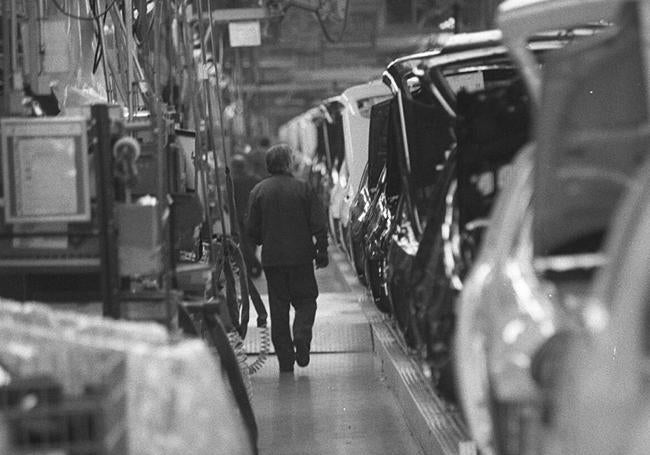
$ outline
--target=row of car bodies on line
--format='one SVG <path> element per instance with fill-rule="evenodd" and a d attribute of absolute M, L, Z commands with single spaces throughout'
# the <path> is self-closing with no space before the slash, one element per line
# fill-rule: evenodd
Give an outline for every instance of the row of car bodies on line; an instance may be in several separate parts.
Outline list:
<path fill-rule="evenodd" d="M 650 454 L 649 282 L 650 168 L 645 164 L 650 142 L 650 47 L 650 2 L 643 0 L 507 0 L 498 9 L 499 30 L 454 36 L 437 49 L 391 62 L 380 81 L 350 89 L 308 113 L 315 137 L 311 178 L 330 209 L 331 234 L 369 288 L 379 309 L 391 315 L 407 347 L 430 375 L 440 395 L 460 403 L 468 427 L 482 454 Z"/>

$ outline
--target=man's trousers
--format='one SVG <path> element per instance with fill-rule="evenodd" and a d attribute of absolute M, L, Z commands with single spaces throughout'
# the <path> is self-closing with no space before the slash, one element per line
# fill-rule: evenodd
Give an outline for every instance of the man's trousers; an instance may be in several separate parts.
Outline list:
<path fill-rule="evenodd" d="M 318 295 L 318 290 L 313 265 L 310 263 L 306 265 L 265 267 L 264 270 L 268 286 L 269 304 L 271 316 L 271 330 L 272 340 L 280 366 L 280 370 L 292 370 L 295 359 L 294 343 L 298 340 L 306 340 L 309 347 L 312 337 L 312 329 L 314 322 L 316 310 L 316 299 Z M 291 335 L 289 319 L 290 305 L 294 307 L 295 315 L 293 326 L 293 341 Z"/>

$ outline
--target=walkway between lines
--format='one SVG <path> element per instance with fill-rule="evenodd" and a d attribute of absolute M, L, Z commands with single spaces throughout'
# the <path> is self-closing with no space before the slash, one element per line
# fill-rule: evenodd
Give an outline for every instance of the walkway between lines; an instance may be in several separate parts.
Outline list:
<path fill-rule="evenodd" d="M 279 374 L 276 356 L 270 356 L 262 369 L 252 376 L 253 390 L 253 404 L 259 429 L 259 446 L 261 455 L 299 455 L 370 454 L 421 455 L 422 451 L 407 427 L 402 411 L 393 394 L 379 375 L 373 356 L 373 342 L 370 326 L 359 304 L 363 292 L 358 287 L 352 288 L 348 283 L 351 279 L 349 266 L 341 261 L 332 261 L 329 267 L 316 272 L 320 293 L 312 346 L 311 364 L 305 368 L 297 367 L 293 375 Z M 249 352 L 256 352 L 258 348 L 257 331 L 251 326 L 246 343 Z M 266 294 L 266 285 L 262 278 L 256 282 L 261 293 Z M 250 321 L 255 321 L 255 315 L 251 314 Z"/>

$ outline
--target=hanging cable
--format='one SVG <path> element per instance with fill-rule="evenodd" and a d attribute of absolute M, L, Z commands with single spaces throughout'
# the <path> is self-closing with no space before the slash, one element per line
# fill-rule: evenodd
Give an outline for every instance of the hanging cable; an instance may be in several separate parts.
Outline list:
<path fill-rule="evenodd" d="M 223 103 L 219 77 L 219 71 L 216 62 L 216 47 L 213 30 L 214 28 L 212 25 L 214 24 L 212 8 L 209 8 L 209 18 L 211 26 L 209 30 L 212 47 L 213 61 L 215 68 L 217 82 L 215 91 L 216 93 L 219 112 L 219 118 L 221 129 L 222 150 L 223 152 L 226 169 L 226 174 L 230 173 L 228 162 L 229 162 L 227 153 L 226 144 L 225 132 L 223 118 Z M 223 60 L 223 55 L 220 55 L 220 60 Z"/>
<path fill-rule="evenodd" d="M 213 13 L 211 7 L 208 12 L 210 23 L 209 33 L 212 46 L 213 61 L 215 66 L 216 78 L 216 85 L 215 90 L 219 117 L 223 156 L 225 169 L 226 185 L 226 194 L 228 206 L 231 217 L 231 233 L 236 234 L 240 239 L 242 234 L 239 230 L 239 226 L 237 222 L 237 209 L 234 198 L 234 185 L 231 174 L 229 164 L 230 160 L 228 155 L 223 114 L 224 109 L 222 92 L 221 91 L 219 70 L 216 64 L 216 54 L 217 48 L 212 25 L 214 24 Z M 241 262 L 239 270 L 242 293 L 242 324 L 248 323 L 248 314 L 250 302 L 249 298 L 250 294 L 248 286 L 247 268 L 238 244 L 231 242 L 224 242 L 225 250 L 229 254 L 228 248 L 232 249 L 235 258 L 241 258 Z M 239 327 L 243 338 L 246 332 L 246 327 Z M 229 257 L 225 257 L 230 267 L 232 267 L 232 262 Z M 221 53 L 220 58 L 223 62 L 223 56 Z M 202 47 L 205 44 L 201 42 Z M 244 319 L 244 312 L 246 316 Z"/>
<path fill-rule="evenodd" d="M 147 29 L 143 35 L 144 36 L 138 36 L 137 33 L 134 33 L 134 39 L 137 46 L 141 47 L 145 40 L 150 34 L 153 28 L 154 20 L 152 19 L 147 27 Z M 137 20 L 140 21 L 146 21 L 147 13 L 146 11 L 140 14 Z M 152 12 L 154 14 L 157 7 L 155 2 L 153 5 Z M 139 28 L 136 24 L 136 30 Z"/>
<path fill-rule="evenodd" d="M 95 37 L 97 40 L 97 45 L 95 51 L 93 62 L 93 66 L 92 73 L 96 74 L 100 64 L 103 60 L 104 50 L 102 35 L 102 28 L 104 24 L 102 24 L 102 18 L 97 15 L 97 6 L 98 0 L 94 0 L 89 3 L 92 14 L 97 18 L 94 21 L 97 28 L 95 32 Z M 106 19 L 105 15 L 103 19 L 105 24 Z M 106 65 L 104 61 L 104 71 Z"/>
<path fill-rule="evenodd" d="M 260 347 L 258 355 L 255 361 L 250 364 L 244 363 L 247 368 L 246 373 L 250 375 L 254 374 L 262 368 L 266 361 L 270 352 L 271 343 L 270 330 L 266 321 L 266 312 L 262 301 L 252 281 L 249 282 L 247 275 L 246 265 L 238 246 L 234 245 L 236 256 L 240 258 L 239 273 L 244 275 L 242 278 L 242 291 L 248 293 L 252 300 L 258 315 L 257 327 L 259 332 Z M 223 99 L 219 82 L 219 72 L 217 71 L 217 82 L 216 91 L 221 127 L 221 135 L 225 165 L 227 190 L 233 219 L 236 219 L 236 212 L 237 208 L 234 202 L 234 194 L 233 182 L 230 174 L 229 161 L 226 146 L 225 130 L 223 126 Z M 217 49 L 213 31 L 213 27 L 210 27 L 210 35 L 212 46 L 213 59 L 216 68 L 216 56 Z M 211 8 L 209 14 L 210 23 L 214 24 Z M 221 61 L 223 59 L 223 52 L 220 52 Z M 242 236 L 246 233 L 238 233 Z M 244 320 L 248 321 L 247 316 Z M 237 226 L 234 230 L 238 230 Z"/>
<path fill-rule="evenodd" d="M 349 14 L 350 0 L 346 0 L 346 3 L 344 9 L 343 24 L 341 30 L 336 38 L 334 38 L 328 29 L 325 22 L 326 20 L 321 13 L 321 10 L 325 1 L 333 2 L 336 0 L 319 0 L 319 5 L 316 7 L 306 4 L 301 1 L 289 0 L 282 12 L 291 6 L 313 13 L 317 19 L 320 27 L 327 41 L 331 43 L 335 44 L 341 41 L 346 30 Z"/>
<path fill-rule="evenodd" d="M 346 0 L 344 11 L 343 24 L 341 30 L 336 38 L 337 39 L 333 38 L 328 29 L 325 23 L 325 19 L 321 14 L 320 9 L 315 12 L 317 18 L 320 26 L 327 41 L 334 44 L 341 42 L 341 41 L 346 30 L 349 14 L 350 0 Z"/>
<path fill-rule="evenodd" d="M 93 74 L 95 74 L 101 62 L 106 88 L 107 100 L 110 104 L 115 101 L 112 87 L 112 83 L 110 79 L 108 63 L 105 57 L 105 36 L 103 28 L 106 22 L 107 16 L 105 15 L 103 19 L 98 18 L 94 21 L 97 28 L 95 33 L 97 41 L 97 47 L 93 67 Z M 97 8 L 98 0 L 95 0 L 90 4 L 93 14 L 97 16 Z"/>
<path fill-rule="evenodd" d="M 204 136 L 201 132 L 201 112 L 205 112 L 201 97 L 196 64 L 193 57 L 192 31 L 187 16 L 187 1 L 175 12 L 179 26 L 179 43 L 181 51 L 181 65 L 187 75 L 187 81 L 189 88 L 186 92 L 189 96 L 189 104 L 191 108 L 189 113 L 192 117 L 196 132 L 194 160 L 196 186 L 203 200 L 206 228 L 206 234 L 211 243 L 214 234 L 213 229 L 214 225 L 209 206 L 208 178 L 206 169 L 207 163 L 207 150 L 210 146 L 204 143 Z M 217 262 L 215 249 L 210 242 L 207 247 L 208 255 L 208 263 L 214 266 Z M 212 271 L 210 295 L 214 297 L 218 294 L 216 271 Z"/>
<path fill-rule="evenodd" d="M 103 17 L 107 15 L 110 10 L 111 10 L 118 0 L 113 0 L 110 5 L 106 7 L 106 8 L 103 12 L 99 14 L 95 14 L 87 16 L 82 16 L 73 14 L 66 11 L 57 0 L 50 0 L 57 10 L 58 10 L 64 15 L 73 19 L 85 21 L 94 21 Z"/>
<path fill-rule="evenodd" d="M 223 203 L 223 198 L 221 188 L 221 184 L 218 171 L 218 159 L 215 140 L 214 129 L 213 108 L 210 95 L 209 79 L 207 77 L 203 81 L 204 90 L 207 103 L 208 119 L 209 119 L 208 132 L 209 145 L 212 151 L 215 167 L 215 177 L 218 208 L 219 212 L 223 236 L 227 233 Z M 205 48 L 202 41 L 199 40 L 202 62 L 205 72 L 207 72 L 207 57 Z M 199 0 L 195 2 L 198 7 L 199 18 L 203 18 L 202 2 Z M 201 19 L 198 22 L 199 32 L 199 36 L 203 36 L 204 32 Z M 215 56 L 213 54 L 213 63 L 217 77 L 217 89 L 219 84 L 218 77 L 218 72 L 214 60 Z M 222 145 L 225 146 L 225 141 Z"/>

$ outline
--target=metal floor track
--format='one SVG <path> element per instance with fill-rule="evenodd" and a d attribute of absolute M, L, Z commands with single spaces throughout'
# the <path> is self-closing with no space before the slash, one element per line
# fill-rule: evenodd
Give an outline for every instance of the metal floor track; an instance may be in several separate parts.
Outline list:
<path fill-rule="evenodd" d="M 351 268 L 342 254 L 336 253 L 334 257 L 340 268 L 344 271 L 349 285 L 361 295 L 360 305 L 371 327 L 376 368 L 385 379 L 387 384 L 393 391 L 401 407 L 410 429 L 421 445 L 425 454 L 438 455 L 477 455 L 475 443 L 471 440 L 458 408 L 446 402 L 435 394 L 429 379 L 425 377 L 417 363 L 405 353 L 405 348 L 390 319 L 377 310 L 365 288 L 358 284 Z"/>
<path fill-rule="evenodd" d="M 278 378 L 277 361 L 274 356 L 270 357 L 261 371 L 252 377 L 255 408 L 261 430 L 260 448 L 262 453 L 275 454 L 358 454 L 375 453 L 379 454 L 476 455 L 475 445 L 470 440 L 458 409 L 439 398 L 415 361 L 407 355 L 391 320 L 377 310 L 364 287 L 360 285 L 346 258 L 340 252 L 331 251 L 332 262 L 326 271 L 319 271 L 318 281 L 322 292 L 319 298 L 314 334 L 312 362 L 306 369 L 298 368 L 290 378 Z M 259 332 L 251 326 L 246 341 L 247 352 L 253 354 L 259 351 Z"/>

